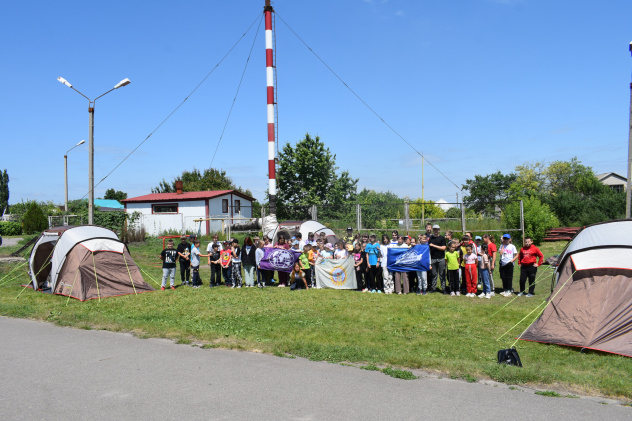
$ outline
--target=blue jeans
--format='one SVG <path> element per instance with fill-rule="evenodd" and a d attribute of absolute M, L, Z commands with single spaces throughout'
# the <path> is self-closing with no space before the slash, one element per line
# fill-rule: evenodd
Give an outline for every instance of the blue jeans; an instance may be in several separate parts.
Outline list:
<path fill-rule="evenodd" d="M 479 273 L 480 273 L 482 279 L 483 289 L 483 293 L 486 294 L 491 293 L 490 281 L 489 270 L 487 269 L 479 269 Z"/>
<path fill-rule="evenodd" d="M 162 287 L 166 287 L 166 281 L 169 276 L 170 279 L 170 286 L 174 286 L 175 280 L 175 275 L 176 269 L 175 267 L 173 268 L 163 268 Z"/>

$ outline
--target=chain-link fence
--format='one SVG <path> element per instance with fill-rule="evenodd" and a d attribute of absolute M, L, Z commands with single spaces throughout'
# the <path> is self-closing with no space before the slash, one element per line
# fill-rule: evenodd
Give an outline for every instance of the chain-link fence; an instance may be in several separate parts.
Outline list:
<path fill-rule="evenodd" d="M 57 216 L 48 216 L 49 228 L 53 228 L 63 226 L 69 226 L 82 225 L 88 222 L 86 217 L 79 215 L 61 215 Z"/>
<path fill-rule="evenodd" d="M 426 224 L 439 225 L 442 231 L 465 232 L 524 232 L 524 220 L 522 210 L 522 201 L 515 201 L 520 203 L 520 227 L 512 228 L 504 227 L 501 221 L 499 212 L 494 216 L 483 217 L 471 215 L 467 212 L 463 203 L 440 203 L 443 210 L 437 211 L 439 205 L 433 202 L 428 203 L 417 201 L 413 202 L 383 203 L 379 204 L 359 204 L 291 206 L 289 205 L 277 206 L 277 220 L 284 221 L 316 220 L 331 229 L 341 237 L 345 232 L 347 227 L 352 227 L 355 232 L 362 232 L 389 233 L 393 230 L 398 230 L 401 234 L 416 235 L 426 231 Z M 269 213 L 269 207 L 262 207 L 261 212 L 264 216 Z M 506 201 L 505 206 L 513 201 Z"/>

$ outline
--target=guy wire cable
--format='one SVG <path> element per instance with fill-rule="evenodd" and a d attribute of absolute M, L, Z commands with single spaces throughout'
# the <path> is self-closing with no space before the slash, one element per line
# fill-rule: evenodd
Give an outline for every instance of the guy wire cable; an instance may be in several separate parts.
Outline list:
<path fill-rule="evenodd" d="M 216 148 L 211 161 L 210 166 L 211 168 L 213 163 L 224 134 L 233 109 L 238 95 L 246 72 L 254 47 L 256 41 L 258 36 L 260 26 L 263 20 L 263 16 L 262 14 L 257 31 L 255 31 L 255 36 L 247 59 L 237 89 L 223 128 Z"/>
<path fill-rule="evenodd" d="M 159 130 L 164 123 L 171 118 L 174 113 L 192 96 L 219 66 L 237 46 L 250 31 L 260 18 L 260 14 L 258 12 L 257 16 L 246 30 L 227 52 L 186 97 L 182 100 L 180 104 L 171 111 L 154 129 L 145 139 L 141 142 L 127 155 L 104 177 L 93 187 L 95 188 L 98 186 L 104 181 L 115 171 L 150 138 L 155 132 Z M 89 193 L 88 192 L 78 200 L 84 199 Z"/>
<path fill-rule="evenodd" d="M 423 159 L 424 159 L 438 172 L 458 189 L 463 190 L 433 164 L 398 132 L 389 124 L 366 102 L 329 66 L 312 48 L 308 46 L 306 42 L 286 23 L 280 15 L 277 12 L 275 13 L 288 28 L 305 46 L 309 51 L 313 53 L 316 57 L 350 92 L 390 129 L 394 133 L 401 139 Z"/>

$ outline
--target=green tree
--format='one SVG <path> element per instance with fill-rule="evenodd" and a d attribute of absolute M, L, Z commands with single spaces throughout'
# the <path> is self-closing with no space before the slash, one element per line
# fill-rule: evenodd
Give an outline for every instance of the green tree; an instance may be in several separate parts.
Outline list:
<path fill-rule="evenodd" d="M 361 204 L 361 215 L 363 228 L 368 229 L 395 229 L 399 226 L 397 220 L 404 218 L 404 199 L 389 191 L 385 192 L 380 192 L 373 190 L 364 188 L 357 196 L 357 202 Z"/>
<path fill-rule="evenodd" d="M 409 204 L 409 215 L 411 219 L 421 219 L 422 215 L 422 206 L 423 208 L 423 216 L 427 219 L 431 219 L 446 218 L 446 212 L 438 205 L 436 205 L 434 201 L 428 200 L 423 201 L 419 198 Z"/>
<path fill-rule="evenodd" d="M 512 173 L 505 175 L 498 171 L 497 172 L 486 176 L 476 175 L 473 180 L 467 179 L 462 188 L 469 192 L 463 199 L 467 207 L 475 212 L 487 214 L 491 215 L 496 213 L 496 206 L 502 201 L 509 199 L 509 188 L 516 179 L 516 174 Z"/>
<path fill-rule="evenodd" d="M 195 168 L 192 171 L 184 170 L 182 174 L 168 183 L 164 178 L 157 187 L 151 189 L 152 193 L 171 193 L 176 192 L 176 181 L 183 181 L 183 192 L 200 191 L 225 190 L 236 190 L 244 193 L 250 196 L 252 195 L 250 191 L 236 186 L 224 170 L 219 170 L 212 168 L 205 169 L 203 172 Z"/>
<path fill-rule="evenodd" d="M 461 209 L 457 207 L 450 207 L 446 212 L 446 213 L 445 217 L 454 219 L 455 218 L 461 219 Z"/>
<path fill-rule="evenodd" d="M 592 168 L 584 165 L 575 157 L 568 161 L 555 161 L 550 164 L 546 171 L 546 175 L 548 183 L 548 192 L 554 195 L 562 191 L 568 191 L 586 195 L 596 194 L 601 191 L 603 186 L 596 178 Z"/>
<path fill-rule="evenodd" d="M 8 205 L 9 197 L 9 178 L 6 168 L 0 174 L 0 215 L 2 215 L 5 209 Z"/>
<path fill-rule="evenodd" d="M 510 184 L 510 196 L 517 199 L 528 197 L 532 195 L 539 195 L 547 189 L 547 170 L 545 162 L 525 162 L 524 164 L 516 166 L 516 179 Z"/>
<path fill-rule="evenodd" d="M 283 212 L 289 212 L 291 206 L 329 205 L 329 210 L 323 208 L 324 212 L 339 212 L 340 205 L 355 201 L 358 180 L 351 177 L 348 171 L 337 172 L 336 157 L 325 145 L 317 135 L 314 139 L 307 133 L 304 138 L 293 146 L 286 143 L 279 155 L 279 162 L 276 176 L 278 188 L 277 199 L 279 207 L 278 212 L 281 217 L 287 217 Z"/>
<path fill-rule="evenodd" d="M 47 218 L 39 205 L 35 202 L 31 202 L 27 212 L 23 215 L 22 220 L 23 233 L 28 234 L 32 234 L 41 232 L 48 228 L 48 222 Z"/>
<path fill-rule="evenodd" d="M 115 200 L 120 201 L 126 199 L 128 197 L 127 193 L 110 188 L 106 190 L 104 197 L 104 199 Z"/>
<path fill-rule="evenodd" d="M 535 244 L 540 244 L 544 236 L 547 229 L 553 228 L 559 226 L 559 221 L 547 204 L 543 204 L 537 197 L 533 196 L 523 199 L 524 222 L 525 236 L 531 236 Z M 520 206 L 519 202 L 511 202 L 505 209 L 502 215 L 502 220 L 503 226 L 512 229 L 520 229 Z M 512 234 L 515 238 L 514 243 L 519 244 L 522 242 L 521 234 Z"/>

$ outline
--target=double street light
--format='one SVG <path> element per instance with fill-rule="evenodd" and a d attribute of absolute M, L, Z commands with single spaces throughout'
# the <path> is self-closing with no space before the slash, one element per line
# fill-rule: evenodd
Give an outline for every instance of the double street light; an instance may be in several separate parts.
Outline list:
<path fill-rule="evenodd" d="M 68 209 L 68 180 L 67 159 L 67 154 L 73 149 L 85 143 L 85 140 L 82 140 L 74 146 L 68 150 L 64 156 L 64 161 L 65 183 L 65 208 L 64 208 L 67 213 Z"/>
<path fill-rule="evenodd" d="M 89 109 L 88 107 L 89 115 L 89 187 L 88 224 L 93 226 L 94 220 L 94 137 L 93 139 L 94 131 L 94 109 L 96 100 L 114 90 L 127 85 L 132 82 L 127 78 L 122 80 L 111 89 L 92 100 L 75 88 L 67 80 L 60 76 L 57 80 L 75 91 L 85 98 L 89 101 Z M 66 203 L 67 201 L 67 195 L 66 197 Z"/>

